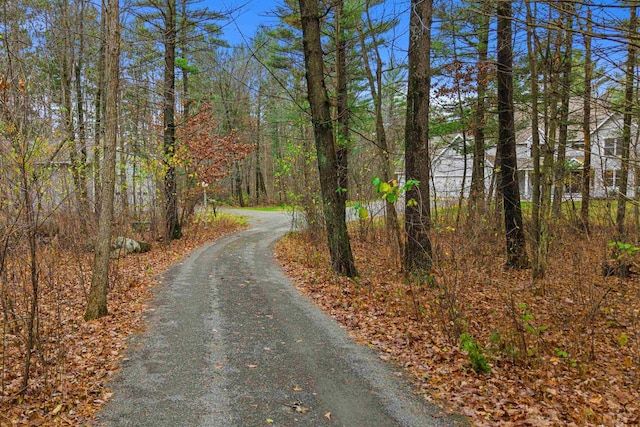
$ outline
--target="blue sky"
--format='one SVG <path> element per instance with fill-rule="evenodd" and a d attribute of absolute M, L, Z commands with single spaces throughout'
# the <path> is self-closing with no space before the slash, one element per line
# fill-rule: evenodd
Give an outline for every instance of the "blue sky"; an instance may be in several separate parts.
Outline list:
<path fill-rule="evenodd" d="M 231 45 L 235 45 L 250 41 L 255 34 L 256 29 L 259 24 L 263 24 L 268 26 L 277 22 L 272 12 L 277 8 L 280 0 L 206 0 L 202 3 L 215 11 L 232 11 L 230 20 L 224 25 L 224 39 L 228 41 Z"/>

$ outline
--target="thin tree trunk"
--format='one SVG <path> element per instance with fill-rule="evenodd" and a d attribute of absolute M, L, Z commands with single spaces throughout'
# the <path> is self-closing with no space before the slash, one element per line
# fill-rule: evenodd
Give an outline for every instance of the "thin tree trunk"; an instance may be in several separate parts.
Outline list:
<path fill-rule="evenodd" d="M 238 200 L 239 206 L 241 207 L 245 207 L 242 185 L 242 177 L 238 160 L 235 160 L 233 165 L 234 173 L 233 171 L 234 181 L 234 186 Z"/>
<path fill-rule="evenodd" d="M 164 12 L 164 46 L 165 50 L 164 57 L 164 92 L 163 123 L 164 127 L 163 144 L 165 160 L 164 190 L 165 196 L 165 221 L 166 225 L 165 236 L 167 242 L 183 237 L 179 221 L 176 168 L 174 158 L 176 145 L 175 126 L 175 67 L 176 35 L 176 0 L 167 0 Z"/>
<path fill-rule="evenodd" d="M 350 140 L 349 124 L 350 118 L 350 113 L 348 105 L 348 85 L 346 59 L 346 37 L 342 21 L 343 5 L 343 0 L 337 0 L 335 3 L 335 23 L 336 63 L 336 78 L 337 96 L 336 103 L 337 107 L 336 138 L 338 169 L 338 194 L 341 198 L 341 202 L 346 206 L 348 183 L 348 163 Z"/>
<path fill-rule="evenodd" d="M 538 260 L 534 274 L 536 278 L 543 278 L 547 267 L 552 214 L 553 171 L 557 129 L 558 103 L 558 88 L 559 80 L 557 65 L 561 41 L 559 35 L 552 43 L 550 29 L 547 33 L 546 58 L 546 66 L 544 70 L 544 106 L 545 140 L 543 147 L 542 169 L 540 175 L 541 183 L 539 221 Z"/>
<path fill-rule="evenodd" d="M 262 199 L 267 198 L 267 194 L 262 167 L 261 143 L 262 135 L 262 87 L 259 88 L 257 98 L 257 109 L 256 132 L 256 149 L 255 158 L 256 162 L 255 181 L 255 192 L 256 202 L 259 204 Z"/>
<path fill-rule="evenodd" d="M 77 138 L 78 168 L 77 172 L 78 176 L 78 197 L 80 204 L 80 212 L 83 219 L 87 219 L 90 212 L 87 185 L 87 151 L 86 132 L 84 106 L 84 97 L 82 81 L 82 74 L 84 67 L 84 34 L 85 4 L 84 0 L 79 0 L 78 26 L 78 52 L 75 67 L 76 107 L 77 129 L 78 133 Z"/>
<path fill-rule="evenodd" d="M 541 182 L 540 167 L 540 151 L 539 118 L 538 102 L 539 96 L 538 53 L 535 32 L 535 27 L 533 24 L 533 12 L 531 8 L 531 0 L 528 0 L 526 4 L 527 10 L 527 33 L 528 63 L 531 74 L 531 98 L 532 146 L 533 173 L 532 216 L 532 273 L 534 280 L 542 278 L 544 274 L 544 266 L 542 262 L 540 251 L 541 224 L 540 213 Z"/>
<path fill-rule="evenodd" d="M 462 129 L 462 139 L 463 169 L 463 173 L 458 200 L 458 208 L 456 212 L 456 218 L 455 222 L 457 227 L 459 224 L 463 203 L 465 196 L 465 190 L 467 179 L 468 157 L 467 128 L 467 123 L 464 116 L 463 97 L 462 98 L 460 68 L 462 65 L 458 57 L 458 52 L 456 38 L 454 34 L 453 39 L 453 56 L 455 71 L 455 83 L 459 119 Z"/>
<path fill-rule="evenodd" d="M 27 236 L 29 251 L 29 257 L 31 290 L 29 312 L 27 319 L 27 336 L 25 354 L 23 381 L 21 392 L 26 391 L 30 377 L 31 358 L 37 337 L 37 320 L 39 289 L 39 281 L 37 263 L 37 244 L 36 240 L 37 224 L 36 214 L 34 211 L 33 201 L 31 193 L 33 186 L 29 176 L 30 175 L 26 151 L 23 149 L 21 157 L 21 191 L 23 199 L 26 219 Z"/>
<path fill-rule="evenodd" d="M 188 52 L 187 37 L 190 24 L 189 22 L 187 8 L 188 0 L 181 0 L 181 19 L 182 23 L 180 29 L 181 39 L 180 43 L 183 58 L 186 62 Z M 190 111 L 191 101 L 189 97 L 189 72 L 186 67 L 182 67 L 183 105 L 183 122 L 186 126 L 190 118 Z"/>
<path fill-rule="evenodd" d="M 622 150 L 620 162 L 621 163 L 616 221 L 619 238 L 623 238 L 625 234 L 625 225 L 624 227 L 626 208 L 629 167 L 629 163 L 631 136 L 631 128 L 633 116 L 634 98 L 635 67 L 636 59 L 636 49 L 635 45 L 637 38 L 635 34 L 637 30 L 636 15 L 636 5 L 631 5 L 630 10 L 628 52 L 626 67 L 625 98 L 623 121 Z"/>
<path fill-rule="evenodd" d="M 104 316 L 108 313 L 107 302 L 108 279 L 114 202 L 116 150 L 118 133 L 117 103 L 119 79 L 120 37 L 119 16 L 119 0 L 107 0 L 107 44 L 105 68 L 106 79 L 105 123 L 104 158 L 102 173 L 102 198 L 98 227 L 98 235 L 93 265 L 91 286 L 86 311 L 84 317 L 87 321 Z"/>
<path fill-rule="evenodd" d="M 592 27 L 591 16 L 591 8 L 587 7 L 587 30 L 584 34 L 585 58 L 584 94 L 583 115 L 584 157 L 582 180 L 582 194 L 581 217 L 583 228 L 588 234 L 590 230 L 589 210 L 591 179 L 591 127 L 590 123 L 591 117 L 591 99 L 592 75 L 591 36 Z"/>
<path fill-rule="evenodd" d="M 498 101 L 499 131 L 498 148 L 501 168 L 500 185 L 503 197 L 507 258 L 507 266 L 521 269 L 529 267 L 521 209 L 516 157 L 513 94 L 513 67 L 512 32 L 511 23 L 512 9 L 510 1 L 499 0 L 497 5 L 498 25 L 498 51 L 497 55 L 498 77 Z"/>
<path fill-rule="evenodd" d="M 94 209 L 97 216 L 101 210 L 101 171 L 100 167 L 102 152 L 102 140 L 104 127 L 102 121 L 104 109 L 103 93 L 105 86 L 105 74 L 106 38 L 107 31 L 106 28 L 106 0 L 101 0 L 100 41 L 98 64 L 97 68 L 98 80 L 96 91 L 94 107 L 95 111 L 95 124 L 94 135 L 93 158 L 94 203 Z"/>
<path fill-rule="evenodd" d="M 117 158 L 116 161 L 119 166 L 117 167 L 118 173 L 118 182 L 117 187 L 120 198 L 121 218 L 125 219 L 129 217 L 129 192 L 127 175 L 128 165 L 128 157 L 126 140 L 122 132 L 124 131 L 120 127 L 120 138 L 118 150 L 119 152 L 119 163 Z"/>
<path fill-rule="evenodd" d="M 489 31 L 491 3 L 487 0 L 483 0 L 481 5 L 482 13 L 478 45 L 477 75 L 476 79 L 477 93 L 477 97 L 475 109 L 475 122 L 473 130 L 474 134 L 474 151 L 471 182 L 470 203 L 470 211 L 473 215 L 473 212 L 484 209 L 485 181 L 485 128 L 486 124 L 485 111 L 485 101 L 488 83 L 488 70 L 489 66 L 488 57 Z"/>
<path fill-rule="evenodd" d="M 566 163 L 566 150 L 568 135 L 569 106 L 571 91 L 571 87 L 573 52 L 573 16 L 575 12 L 572 2 L 568 2 L 563 11 L 565 25 L 563 30 L 565 33 L 565 54 L 563 59 L 560 98 L 561 103 L 558 145 L 558 151 L 555 166 L 555 170 L 553 208 L 553 217 L 557 219 L 562 217 L 562 202 L 565 189 Z"/>

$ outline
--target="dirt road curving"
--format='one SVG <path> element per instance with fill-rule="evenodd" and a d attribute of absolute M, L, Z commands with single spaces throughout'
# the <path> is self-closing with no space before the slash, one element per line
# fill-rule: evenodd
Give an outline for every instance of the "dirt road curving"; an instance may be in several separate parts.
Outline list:
<path fill-rule="evenodd" d="M 112 385 L 115 395 L 99 416 L 99 424 L 107 426 L 365 426 L 440 426 L 461 425 L 461 418 L 449 416 L 415 396 L 400 374 L 381 362 L 374 352 L 353 342 L 337 324 L 297 292 L 275 263 L 272 256 L 272 244 L 290 229 L 291 217 L 281 212 L 240 211 L 241 215 L 250 216 L 251 229 L 227 237 L 194 251 L 188 258 L 176 264 L 164 274 L 147 321 L 149 326 L 143 334 L 133 339 L 122 370 Z"/>

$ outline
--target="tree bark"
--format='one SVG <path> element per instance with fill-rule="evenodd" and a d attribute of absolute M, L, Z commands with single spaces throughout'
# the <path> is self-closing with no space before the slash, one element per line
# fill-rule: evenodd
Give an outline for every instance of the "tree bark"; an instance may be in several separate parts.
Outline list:
<path fill-rule="evenodd" d="M 83 220 L 87 219 L 90 212 L 87 184 L 87 149 L 84 104 L 84 95 L 82 81 L 82 73 L 84 69 L 84 47 L 85 33 L 84 29 L 85 11 L 85 0 L 80 0 L 78 7 L 79 8 L 78 15 L 78 51 L 75 64 L 76 110 L 77 126 L 77 155 L 79 156 L 77 160 L 78 188 L 77 188 L 80 205 L 80 210 Z"/>
<path fill-rule="evenodd" d="M 179 220 L 177 188 L 176 168 L 174 161 L 176 143 L 175 128 L 175 60 L 177 31 L 176 30 L 176 0 L 167 0 L 164 12 L 164 35 L 163 39 L 165 51 L 164 56 L 164 92 L 163 123 L 164 127 L 163 144 L 165 163 L 164 189 L 165 197 L 165 237 L 167 242 L 183 237 Z"/>
<path fill-rule="evenodd" d="M 562 12 L 565 24 L 563 29 L 565 36 L 565 53 L 563 59 L 562 66 L 560 100 L 561 101 L 558 146 L 558 151 L 555 166 L 554 192 L 553 205 L 552 209 L 554 218 L 561 218 L 562 214 L 562 202 L 565 191 L 566 169 L 566 150 L 568 135 L 569 106 L 571 91 L 571 87 L 573 52 L 573 18 L 575 11 L 572 2 L 568 2 Z"/>
<path fill-rule="evenodd" d="M 475 109 L 475 122 L 473 130 L 474 134 L 474 150 L 471 182 L 470 201 L 471 212 L 484 209 L 485 179 L 484 173 L 485 167 L 485 127 L 486 121 L 485 114 L 485 100 L 488 83 L 488 69 L 489 65 L 488 58 L 489 31 L 490 19 L 490 9 L 491 5 L 488 0 L 482 0 L 482 14 L 478 45 L 478 59 L 477 64 L 478 68 L 476 81 L 477 89 L 477 99 Z"/>
<path fill-rule="evenodd" d="M 511 26 L 512 8 L 510 1 L 499 0 L 497 5 L 498 25 L 498 50 L 497 55 L 498 77 L 498 120 L 499 132 L 497 149 L 500 160 L 500 185 L 503 198 L 503 206 L 506 238 L 507 266 L 521 269 L 529 267 L 521 209 L 516 156 L 513 93 L 513 67 L 512 30 Z"/>
<path fill-rule="evenodd" d="M 344 199 L 339 195 L 339 176 L 338 163 L 329 100 L 324 78 L 324 61 L 321 42 L 320 20 L 317 0 L 299 0 L 303 37 L 303 46 L 305 61 L 307 88 L 314 131 L 316 150 L 327 236 L 333 269 L 337 273 L 352 277 L 357 275 L 346 226 L 345 209 Z"/>
<path fill-rule="evenodd" d="M 262 199 L 268 199 L 264 176 L 262 169 L 262 156 L 261 154 L 262 150 L 261 146 L 262 132 L 262 98 L 263 90 L 261 85 L 257 95 L 257 107 L 256 130 L 256 149 L 255 158 L 256 162 L 255 179 L 255 192 L 256 202 L 259 204 Z"/>
<path fill-rule="evenodd" d="M 346 37 L 342 21 L 343 7 L 343 0 L 337 0 L 335 4 L 335 23 L 336 63 L 336 81 L 337 97 L 336 101 L 337 107 L 336 111 L 337 115 L 336 126 L 336 138 L 338 169 L 338 194 L 342 203 L 346 206 L 348 183 L 348 165 L 350 138 L 349 129 L 350 113 L 348 105 L 348 85 L 346 59 L 347 48 L 346 43 Z"/>
<path fill-rule="evenodd" d="M 539 124 L 539 108 L 538 110 L 539 93 L 538 51 L 536 41 L 535 27 L 533 21 L 534 13 L 531 7 L 532 0 L 528 0 L 526 4 L 527 10 L 527 35 L 528 63 L 531 75 L 531 103 L 532 141 L 532 158 L 533 162 L 532 191 L 532 275 L 534 280 L 544 277 L 544 257 L 541 257 L 540 249 L 541 227 L 540 209 L 541 193 L 541 162 Z"/>
<path fill-rule="evenodd" d="M 100 159 L 102 152 L 102 140 L 104 128 L 103 122 L 104 104 L 103 95 L 105 87 L 105 66 L 106 44 L 106 7 L 105 0 L 101 0 L 101 7 L 100 30 L 101 35 L 100 40 L 99 56 L 97 63 L 97 68 L 98 80 L 94 104 L 95 116 L 94 136 L 93 157 L 94 205 L 95 213 L 99 216 L 101 201 L 101 197 Z"/>
<path fill-rule="evenodd" d="M 430 208 L 430 173 L 429 128 L 430 92 L 431 85 L 430 74 L 431 32 L 432 18 L 432 0 L 412 0 L 410 12 L 410 36 L 408 58 L 408 75 L 407 108 L 405 135 L 405 161 L 406 181 L 417 180 L 419 184 L 406 191 L 405 224 L 406 242 L 404 258 L 404 267 L 407 274 L 414 278 L 425 278 L 432 266 L 432 250 L 430 236 L 431 221 Z"/>
<path fill-rule="evenodd" d="M 631 4 L 630 9 L 629 29 L 628 54 L 626 66 L 625 98 L 624 105 L 622 147 L 620 163 L 621 164 L 619 186 L 617 213 L 616 218 L 617 230 L 619 238 L 623 238 L 625 230 L 624 222 L 625 222 L 629 168 L 629 162 L 631 139 L 631 128 L 634 111 L 634 89 L 635 77 L 636 49 L 635 44 L 637 40 L 636 33 L 637 29 L 636 14 L 636 6 Z"/>
<path fill-rule="evenodd" d="M 116 150 L 118 133 L 117 103 L 119 80 L 120 32 L 119 21 L 119 0 L 107 0 L 107 34 L 105 70 L 107 86 L 105 96 L 105 124 L 104 157 L 102 173 L 102 201 L 100 211 L 98 227 L 98 236 L 93 265 L 91 286 L 86 311 L 84 317 L 87 321 L 104 316 L 108 313 L 107 300 L 108 279 L 114 202 Z"/>
<path fill-rule="evenodd" d="M 592 62 L 591 49 L 591 33 L 592 29 L 591 14 L 591 8 L 587 8 L 587 30 L 584 34 L 585 57 L 584 84 L 583 120 L 584 150 L 584 158 L 582 180 L 582 196 L 581 215 L 582 225 L 587 234 L 590 230 L 589 210 L 591 178 L 591 127 L 590 123 L 591 115 Z"/>

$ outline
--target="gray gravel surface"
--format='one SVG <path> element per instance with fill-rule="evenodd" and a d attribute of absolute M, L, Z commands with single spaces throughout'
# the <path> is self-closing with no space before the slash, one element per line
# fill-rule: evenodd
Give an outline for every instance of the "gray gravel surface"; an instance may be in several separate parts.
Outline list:
<path fill-rule="evenodd" d="M 108 426 L 447 426 L 464 424 L 463 418 L 448 415 L 414 395 L 400 372 L 383 363 L 371 349 L 355 344 L 338 324 L 298 293 L 273 260 L 273 243 L 291 228 L 291 217 L 277 212 L 241 211 L 237 213 L 250 217 L 251 229 L 228 236 L 195 251 L 187 258 L 171 267 L 163 276 L 147 318 L 147 327 L 144 333 L 133 338 L 121 371 L 111 385 L 115 395 L 98 417 L 98 424 Z"/>

